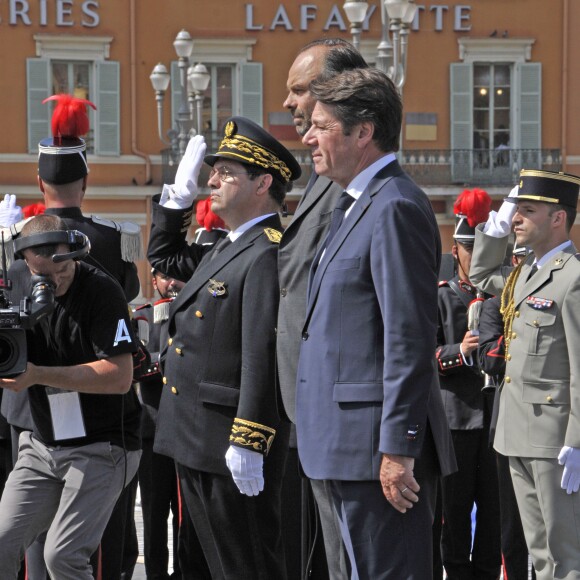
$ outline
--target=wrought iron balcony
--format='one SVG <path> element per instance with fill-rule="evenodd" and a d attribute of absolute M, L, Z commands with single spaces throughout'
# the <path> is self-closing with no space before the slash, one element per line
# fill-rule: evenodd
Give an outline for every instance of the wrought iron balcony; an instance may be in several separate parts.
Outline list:
<path fill-rule="evenodd" d="M 496 150 L 478 149 L 408 149 L 399 153 L 399 159 L 406 172 L 421 186 L 463 185 L 468 186 L 512 186 L 517 181 L 521 168 L 560 171 L 562 167 L 561 151 L 557 149 L 515 149 L 501 148 Z M 162 183 L 173 183 L 179 160 L 178 154 L 169 149 L 162 150 Z M 296 188 L 304 187 L 308 181 L 312 171 L 310 151 L 305 149 L 291 150 L 303 169 L 302 176 L 295 185 Z M 203 188 L 207 182 L 209 169 L 203 165 L 199 181 Z M 215 150 L 213 140 L 209 139 L 208 150 Z"/>

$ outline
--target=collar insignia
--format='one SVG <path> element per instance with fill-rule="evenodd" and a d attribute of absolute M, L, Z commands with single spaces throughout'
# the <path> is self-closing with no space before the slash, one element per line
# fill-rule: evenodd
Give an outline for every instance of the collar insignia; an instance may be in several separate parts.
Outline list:
<path fill-rule="evenodd" d="M 264 231 L 265 234 L 271 242 L 279 244 L 282 236 L 281 232 L 272 228 L 265 228 Z"/>

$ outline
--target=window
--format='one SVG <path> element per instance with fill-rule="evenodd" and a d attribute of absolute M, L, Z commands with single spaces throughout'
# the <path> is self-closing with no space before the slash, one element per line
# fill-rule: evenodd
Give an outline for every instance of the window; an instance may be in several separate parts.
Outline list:
<path fill-rule="evenodd" d="M 88 62 L 62 61 L 55 60 L 51 62 L 51 94 L 67 93 L 81 99 L 85 99 L 93 102 L 94 97 L 92 88 L 91 75 L 91 65 L 93 64 Z M 91 129 L 85 138 L 87 145 L 87 153 L 94 153 L 94 117 L 92 108 L 88 106 L 88 111 Z M 52 115 L 56 103 L 52 102 L 50 109 Z"/>
<path fill-rule="evenodd" d="M 483 39 L 461 38 L 459 42 L 461 63 L 451 63 L 450 68 L 450 87 L 452 170 L 453 180 L 457 182 L 470 182 L 482 177 L 497 176 L 502 172 L 517 175 L 522 164 L 538 163 L 541 149 L 541 63 L 528 63 L 534 39 Z"/>
<path fill-rule="evenodd" d="M 52 95 L 61 92 L 66 92 L 81 98 L 86 98 L 94 103 L 98 110 L 89 109 L 91 130 L 86 139 L 89 153 L 106 156 L 120 156 L 120 122 L 119 63 L 108 60 L 111 37 L 58 36 L 47 34 L 34 35 L 36 41 L 38 58 L 27 58 L 28 126 L 28 147 L 30 153 L 36 153 L 39 141 L 51 135 L 50 122 L 54 104 L 49 106 L 41 104 L 43 100 Z"/>
<path fill-rule="evenodd" d="M 473 86 L 473 146 L 477 165 L 482 168 L 488 168 L 492 169 L 496 166 L 508 166 L 510 143 L 511 119 L 511 66 L 504 64 L 475 64 L 473 68 L 474 81 Z"/>

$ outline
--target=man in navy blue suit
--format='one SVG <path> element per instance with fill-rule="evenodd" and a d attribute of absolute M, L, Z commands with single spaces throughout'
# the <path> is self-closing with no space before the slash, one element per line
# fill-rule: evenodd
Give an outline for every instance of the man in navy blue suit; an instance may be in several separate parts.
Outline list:
<path fill-rule="evenodd" d="M 402 103 L 395 87 L 385 74 L 371 68 L 346 71 L 327 80 L 315 81 L 308 87 L 317 102 L 312 115 L 312 126 L 302 141 L 311 148 L 316 172 L 340 184 L 346 190 L 333 213 L 328 237 L 315 258 L 310 272 L 308 306 L 298 370 L 296 407 L 298 448 L 304 471 L 312 479 L 328 480 L 352 568 L 352 579 L 426 579 L 431 577 L 432 548 L 431 531 L 437 478 L 456 469 L 451 439 L 442 403 L 435 365 L 437 321 L 437 279 L 441 250 L 437 223 L 428 198 L 401 169 L 396 160 L 402 117 Z"/>

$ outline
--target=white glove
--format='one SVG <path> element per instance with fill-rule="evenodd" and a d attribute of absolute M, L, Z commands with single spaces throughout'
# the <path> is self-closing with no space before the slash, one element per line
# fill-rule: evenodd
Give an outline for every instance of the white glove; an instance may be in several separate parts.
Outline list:
<path fill-rule="evenodd" d="M 561 484 L 561 488 L 566 490 L 568 495 L 577 492 L 580 488 L 580 448 L 575 448 L 564 446 L 560 452 L 558 458 L 559 465 L 564 465 L 564 469 Z"/>
<path fill-rule="evenodd" d="M 21 207 L 16 205 L 16 195 L 6 194 L 4 198 L 0 203 L 0 226 L 7 227 L 22 220 L 23 216 Z"/>
<path fill-rule="evenodd" d="M 171 185 L 164 184 L 160 200 L 160 205 L 172 209 L 186 209 L 191 206 L 198 193 L 197 181 L 204 158 L 206 150 L 206 144 L 203 136 L 197 135 L 190 139 L 182 159 L 179 164 L 175 178 L 175 183 Z"/>
<path fill-rule="evenodd" d="M 517 208 L 517 204 L 512 202 L 504 201 L 497 212 L 493 211 L 490 212 L 489 217 L 483 229 L 484 233 L 490 236 L 498 238 L 505 237 L 510 233 L 511 229 L 512 220 Z M 516 185 L 510 192 L 508 197 L 516 197 L 520 188 Z"/>
<path fill-rule="evenodd" d="M 258 495 L 264 489 L 263 466 L 263 454 L 243 448 L 234 446 L 230 446 L 225 456 L 227 466 L 232 474 L 233 479 L 241 493 L 250 496 Z"/>

